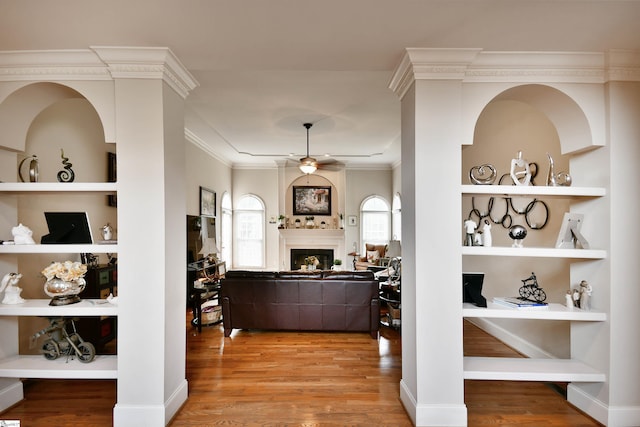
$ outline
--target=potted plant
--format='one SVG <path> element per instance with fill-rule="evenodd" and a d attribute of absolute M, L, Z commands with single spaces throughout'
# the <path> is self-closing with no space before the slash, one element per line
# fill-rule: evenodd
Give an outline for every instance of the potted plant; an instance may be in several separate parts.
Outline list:
<path fill-rule="evenodd" d="M 342 269 L 342 260 L 340 259 L 334 259 L 332 269 L 335 271 L 341 271 Z"/>
<path fill-rule="evenodd" d="M 281 214 L 278 217 L 278 228 L 282 229 L 284 226 L 285 215 Z"/>

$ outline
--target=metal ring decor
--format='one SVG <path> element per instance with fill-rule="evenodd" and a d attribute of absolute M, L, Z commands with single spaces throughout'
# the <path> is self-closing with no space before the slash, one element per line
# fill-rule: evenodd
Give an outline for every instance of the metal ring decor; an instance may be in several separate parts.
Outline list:
<path fill-rule="evenodd" d="M 495 181 L 497 174 L 497 172 L 494 166 L 490 164 L 484 164 L 472 167 L 469 172 L 469 179 L 472 184 L 477 185 L 492 185 Z"/>
<path fill-rule="evenodd" d="M 525 220 L 528 227 L 533 230 L 539 230 L 545 227 L 548 221 L 549 217 L 549 209 L 547 204 L 543 200 L 534 199 L 527 207 L 525 215 Z M 545 216 L 542 225 L 532 224 L 530 220 L 530 215 L 533 210 L 538 202 L 544 207 L 545 211 Z"/>
<path fill-rule="evenodd" d="M 484 218 L 488 218 L 492 223 L 500 225 L 506 229 L 510 229 L 513 224 L 513 217 L 510 211 L 512 211 L 516 214 L 523 215 L 527 226 L 532 230 L 539 230 L 543 228 L 547 225 L 549 218 L 549 209 L 547 204 L 543 201 L 535 198 L 529 202 L 523 210 L 517 210 L 513 204 L 512 198 L 508 197 L 503 198 L 505 205 L 504 213 L 500 216 L 494 214 L 496 204 L 494 197 L 490 197 L 487 204 L 487 212 L 481 212 L 476 206 L 476 202 L 475 197 L 472 197 L 472 207 L 467 218 L 471 220 L 474 216 L 477 217 L 477 223 L 480 224 Z M 544 220 L 541 225 L 531 222 L 531 215 L 538 204 L 541 204 L 544 210 Z"/>

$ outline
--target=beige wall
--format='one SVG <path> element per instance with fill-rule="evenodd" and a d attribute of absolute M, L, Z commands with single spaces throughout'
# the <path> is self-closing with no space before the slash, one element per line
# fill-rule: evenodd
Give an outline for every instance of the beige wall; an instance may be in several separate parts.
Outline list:
<path fill-rule="evenodd" d="M 462 184 L 470 184 L 468 174 L 471 167 L 487 163 L 492 164 L 497 170 L 498 179 L 504 174 L 509 174 L 511 161 L 521 150 L 524 159 L 538 164 L 538 173 L 534 180 L 535 185 L 545 185 L 548 168 L 547 151 L 551 154 L 554 160 L 556 171 L 568 171 L 568 156 L 560 155 L 560 143 L 554 126 L 541 112 L 524 103 L 513 101 L 494 101 L 485 108 L 476 125 L 473 145 L 462 148 Z M 517 296 L 521 281 L 535 272 L 540 286 L 545 290 L 548 302 L 564 303 L 566 290 L 570 288 L 569 267 L 566 260 L 550 258 L 488 257 L 463 257 L 463 271 L 485 271 L 483 294 L 489 301 L 495 296 Z M 570 357 L 569 325 L 565 322 L 535 322 L 510 319 L 506 321 L 491 321 L 496 325 L 528 342 L 526 346 L 535 346 L 534 352 L 541 350 L 557 357 Z M 554 247 L 563 214 L 568 211 L 568 200 L 542 199 L 549 207 L 549 221 L 542 230 L 532 230 L 527 227 L 528 234 L 524 241 L 525 247 Z M 510 246 L 512 242 L 507 229 L 498 224 L 492 224 L 491 232 L 494 246 Z M 495 220 L 499 218 L 506 208 L 504 198 L 494 197 Z M 487 211 L 489 197 L 475 196 L 475 206 L 483 213 Z M 522 211 L 532 198 L 513 198 L 513 205 Z M 471 197 L 464 197 L 462 218 L 467 218 L 471 208 Z M 525 216 L 516 214 L 510 209 L 514 224 L 526 226 Z M 542 221 L 544 210 L 540 205 L 531 215 L 531 220 Z M 464 231 L 461 223 L 460 242 L 464 237 Z"/>
<path fill-rule="evenodd" d="M 72 164 L 72 168 L 75 173 L 75 182 L 105 182 L 107 178 L 107 152 L 115 152 L 115 145 L 104 143 L 104 133 L 96 112 L 87 100 L 77 98 L 59 101 L 41 112 L 33 122 L 28 131 L 24 154 L 17 155 L 18 164 L 27 155 L 37 155 L 39 162 L 39 182 L 57 182 L 56 174 L 63 169 L 60 149 L 64 149 L 64 154 Z M 61 196 L 57 194 L 27 194 L 17 196 L 18 204 L 18 221 L 32 229 L 34 239 L 38 244 L 42 236 L 48 233 L 44 215 L 44 211 L 74 211 L 87 212 L 94 240 L 101 240 L 100 227 L 109 222 L 114 228 L 117 236 L 117 209 L 107 205 L 106 196 L 77 194 Z M 18 268 L 23 277 L 19 284 L 23 289 L 22 296 L 28 299 L 47 298 L 43 290 L 44 280 L 40 274 L 41 270 L 53 261 L 80 260 L 79 253 L 69 254 L 31 254 L 18 256 Z M 45 320 L 35 317 L 20 317 L 20 353 L 37 353 L 37 348 L 29 349 L 29 336 L 49 323 Z M 2 231 L 2 239 L 11 239 L 11 229 L 6 229 Z M 106 255 L 100 254 L 100 263 L 107 263 Z M 23 165 L 23 177 L 28 176 L 27 165 Z M 17 175 L 13 180 L 20 181 Z"/>

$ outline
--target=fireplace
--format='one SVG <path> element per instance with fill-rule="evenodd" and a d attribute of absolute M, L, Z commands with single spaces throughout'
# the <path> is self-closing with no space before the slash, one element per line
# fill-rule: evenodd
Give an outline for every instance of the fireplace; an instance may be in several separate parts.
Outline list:
<path fill-rule="evenodd" d="M 346 253 L 344 241 L 344 229 L 279 229 L 279 254 L 278 264 L 280 269 L 284 270 L 291 269 L 299 269 L 304 262 L 304 257 L 312 255 L 315 256 L 321 255 L 325 250 L 330 252 L 326 261 L 319 268 L 330 268 L 335 258 L 346 260 Z M 310 249 L 314 252 L 304 254 L 301 259 L 296 262 L 293 258 L 292 250 L 308 250 Z"/>
<path fill-rule="evenodd" d="M 309 256 L 315 256 L 319 261 L 319 265 L 315 268 L 323 270 L 329 270 L 333 264 L 334 256 L 334 251 L 331 249 L 317 249 L 310 248 L 306 249 L 291 249 L 290 257 L 291 261 L 291 270 L 299 270 L 304 263 L 305 258 Z"/>

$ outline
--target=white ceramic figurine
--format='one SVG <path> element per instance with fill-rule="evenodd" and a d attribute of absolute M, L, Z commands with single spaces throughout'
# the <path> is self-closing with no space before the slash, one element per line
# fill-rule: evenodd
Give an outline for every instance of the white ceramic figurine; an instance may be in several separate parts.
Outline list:
<path fill-rule="evenodd" d="M 12 234 L 14 238 L 14 242 L 16 245 L 35 244 L 35 242 L 32 236 L 32 230 L 20 223 L 19 225 L 12 228 Z"/>
<path fill-rule="evenodd" d="M 22 291 L 22 289 L 17 285 L 22 275 L 18 273 L 9 273 L 5 275 L 0 283 L 0 292 L 4 291 L 5 293 L 1 304 L 18 304 L 23 303 L 26 301 L 19 296 Z"/>

